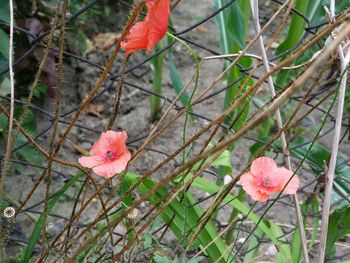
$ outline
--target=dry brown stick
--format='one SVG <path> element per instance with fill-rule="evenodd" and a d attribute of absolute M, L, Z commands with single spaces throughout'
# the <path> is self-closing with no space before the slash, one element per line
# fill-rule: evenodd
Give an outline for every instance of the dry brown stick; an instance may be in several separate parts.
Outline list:
<path fill-rule="evenodd" d="M 322 36 L 329 31 L 326 31 L 330 29 L 326 29 L 325 31 L 320 33 L 320 35 L 316 36 L 314 40 L 314 42 L 318 40 L 318 38 L 322 37 Z M 283 66 L 289 62 L 287 58 L 284 62 L 285 63 L 281 63 L 280 66 Z M 305 45 L 305 46 L 312 45 L 313 43 L 311 40 L 310 42 Z M 293 59 L 293 56 L 292 56 L 288 59 L 291 60 Z M 168 158 L 170 159 L 174 158 L 172 157 L 172 156 Z M 293 55 L 296 56 L 300 54 L 298 54 Z M 343 19 L 345 20 L 344 17 Z"/>
<path fill-rule="evenodd" d="M 195 78 L 196 77 L 196 73 L 194 73 L 190 80 L 185 84 L 183 89 L 181 91 L 172 102 L 171 104 L 166 111 L 162 116 L 150 133 L 147 137 L 144 142 L 133 155 L 130 161 L 135 161 L 139 156 L 144 149 L 156 138 L 174 123 L 175 123 L 178 118 L 190 108 L 186 107 L 181 110 L 169 121 L 164 126 L 160 128 L 161 123 L 162 123 L 175 105 L 176 103 L 187 89 Z M 203 60 L 198 64 L 201 65 L 203 61 Z"/>
<path fill-rule="evenodd" d="M 58 5 L 56 9 L 54 19 L 54 23 L 51 29 L 48 39 L 48 44 L 46 50 L 45 48 L 43 59 L 39 67 L 39 69 L 37 73 L 31 90 L 27 101 L 23 108 L 22 114 L 21 115 L 19 121 L 20 124 L 23 123 L 25 117 L 29 107 L 29 105 L 34 93 L 34 90 L 38 83 L 41 75 L 41 73 L 44 67 L 47 56 L 49 52 L 49 46 L 50 48 L 52 42 L 54 29 L 57 22 L 58 16 L 59 2 Z M 0 184 L 2 185 L 7 172 L 8 166 L 8 160 L 10 159 L 12 152 L 14 143 L 19 132 L 19 127 L 18 125 L 13 135 L 8 137 L 8 141 L 7 143 L 6 150 L 3 162 L 1 173 L 1 180 Z M 2 194 L 3 190 L 1 186 L 0 187 L 0 194 Z M 10 120 L 12 115 L 13 114 L 8 114 Z M 12 123 L 12 120 L 9 122 Z M 11 111 L 13 110 L 12 108 Z"/>
<path fill-rule="evenodd" d="M 60 29 L 59 42 L 58 70 L 57 94 L 56 101 L 54 118 L 53 125 L 53 129 L 49 145 L 49 156 L 48 160 L 47 167 L 43 172 L 43 177 L 47 179 L 44 203 L 43 218 L 43 226 L 41 232 L 41 239 L 46 241 L 46 228 L 48 212 L 48 207 L 49 195 L 51 183 L 51 176 L 54 153 L 55 140 L 56 136 L 58 127 L 58 121 L 60 113 L 61 100 L 62 90 L 63 68 L 63 54 L 65 31 L 66 21 L 66 17 L 68 5 L 68 0 L 64 0 L 63 7 L 62 17 L 61 19 L 62 25 Z"/>
<path fill-rule="evenodd" d="M 155 217 L 159 215 L 163 210 L 181 191 L 190 186 L 191 182 L 193 182 L 196 177 L 202 173 L 206 167 L 210 166 L 211 162 L 210 160 L 204 169 L 197 170 L 189 182 L 179 190 L 175 193 L 173 193 L 172 197 L 164 203 L 162 207 L 158 208 L 157 213 L 150 218 L 142 227 L 138 232 L 139 236 L 152 221 Z M 296 109 L 286 123 L 283 129 L 285 131 L 290 128 L 287 126 L 300 109 L 310 93 L 313 91 L 316 86 L 314 83 L 307 93 L 303 99 L 298 105 Z M 125 247 L 112 259 L 114 260 L 118 260 L 118 257 L 130 247 L 135 239 L 129 241 Z M 284 131 L 279 131 L 270 142 L 269 145 L 270 145 L 279 138 L 280 134 Z M 215 205 L 210 206 L 211 211 L 215 211 L 217 206 L 218 207 L 222 201 L 218 202 L 213 201 Z M 333 90 L 312 109 L 315 109 L 319 105 L 332 94 L 335 92 Z M 198 234 L 195 233 L 191 239 L 191 240 L 187 245 L 185 251 L 187 250 L 193 240 Z M 229 192 L 228 188 L 225 188 L 222 195 L 225 199 L 227 193 Z M 206 221 L 202 220 L 198 228 L 200 229 L 200 225 L 204 222 L 206 223 L 210 218 L 208 216 Z M 260 154 L 258 156 L 263 153 L 267 148 L 265 145 L 265 149 L 260 151 Z M 184 175 L 182 179 L 177 185 L 181 184 L 186 175 Z M 299 123 L 303 118 L 299 118 L 295 123 Z M 206 248 L 210 246 L 214 241 L 214 240 L 208 244 L 207 244 Z M 241 174 L 249 167 L 249 163 L 246 169 L 243 170 Z M 218 156 L 222 153 L 220 152 L 216 156 Z M 165 197 L 169 196 L 168 193 Z M 215 157 L 211 160 L 215 160 Z M 222 235 L 225 231 L 220 234 Z"/>
<path fill-rule="evenodd" d="M 195 105 L 200 102 L 203 97 L 212 89 L 216 86 L 229 70 L 225 70 L 219 77 L 215 79 L 209 87 L 202 92 L 199 96 L 195 98 L 191 104 L 183 109 L 176 115 L 172 121 L 168 121 L 170 125 L 166 125 L 167 128 L 187 110 Z M 261 33 L 256 36 L 240 54 L 228 67 L 233 67 L 237 62 L 256 41 L 259 35 L 265 32 L 270 25 L 273 21 L 287 5 L 288 1 L 282 5 L 279 9 L 264 26 L 261 31 Z M 134 155 L 131 160 L 137 158 L 140 152 L 155 138 L 164 130 L 158 132 L 152 136 L 156 129 L 155 127 L 144 143 L 140 148 Z M 187 83 L 182 91 L 177 98 L 177 100 L 195 78 L 195 73 L 191 80 Z M 166 114 L 164 114 L 159 122 L 157 123 L 157 127 L 162 121 Z M 205 58 L 201 60 L 200 65 L 204 62 Z M 174 103 L 168 108 L 170 109 Z"/>
<path fill-rule="evenodd" d="M 203 214 L 198 226 L 185 248 L 185 253 L 189 248 L 192 243 L 193 243 L 211 217 L 209 216 L 208 216 L 213 209 L 216 209 L 215 206 L 210 206 L 204 214 Z M 237 105 L 241 104 L 241 100 L 243 102 L 245 103 L 233 122 L 232 122 L 228 128 L 228 130 L 231 130 L 238 120 L 243 111 L 248 107 L 249 103 L 248 101 L 244 101 L 247 96 L 248 98 L 248 94 L 251 94 L 253 97 L 257 89 L 251 89 L 253 90 L 248 89 L 244 95 L 239 99 L 240 101 Z M 257 68 L 257 65 L 255 65 L 252 70 L 250 74 L 242 84 L 240 88 L 237 93 L 238 94 L 242 94 L 244 89 L 246 86 L 251 76 Z M 218 141 L 219 143 L 223 141 L 227 135 L 226 136 L 226 133 L 220 137 Z M 231 104 L 235 104 L 238 96 L 236 96 Z M 222 123 L 226 117 L 222 120 L 222 122 L 219 122 L 217 128 L 219 128 Z M 205 148 L 203 147 L 199 154 L 203 153 L 204 149 L 205 151 L 206 145 Z M 216 198 L 221 195 L 217 195 L 213 203 L 215 203 Z M 223 151 L 220 151 L 219 154 L 221 155 Z M 205 159 L 201 162 L 204 163 Z M 201 168 L 201 165 L 198 167 Z"/>
<path fill-rule="evenodd" d="M 143 144 L 134 155 L 133 155 L 131 160 L 135 160 L 146 146 L 155 138 L 161 134 L 166 128 L 170 127 L 172 123 L 180 117 L 184 112 L 197 103 L 200 102 L 201 98 L 203 98 L 207 92 L 216 86 L 216 85 L 219 81 L 226 74 L 224 73 L 225 74 L 221 74 L 219 78 L 218 78 L 203 92 L 188 106 L 181 110 L 173 119 L 174 120 L 169 121 L 160 131 L 156 132 L 157 127 L 158 127 L 167 114 L 167 112 L 163 115 L 161 119 L 157 124 L 157 125 L 152 131 Z M 258 36 L 255 37 L 247 47 L 231 64 L 232 67 L 244 54 L 253 44 L 257 40 L 259 35 L 266 31 L 268 27 L 272 22 L 275 17 L 277 17 L 287 4 L 288 3 L 284 3 L 280 8 L 263 28 Z M 182 91 L 183 92 L 187 87 L 193 80 L 195 76 L 194 74 L 192 78 L 192 79 L 187 83 Z M 170 105 L 168 110 L 169 111 L 172 106 L 175 102 L 173 102 L 171 106 Z M 181 94 L 178 95 L 177 99 L 181 96 L 182 92 Z M 201 66 L 202 62 L 206 59 L 201 59 L 203 60 L 200 63 Z M 139 180 L 140 182 L 143 178 Z M 176 98 L 175 101 L 177 101 Z M 227 73 L 228 71 L 225 72 Z"/>
<path fill-rule="evenodd" d="M 139 1 L 136 5 L 128 21 L 127 25 L 126 25 L 120 38 L 116 44 L 112 54 L 96 84 L 92 90 L 84 100 L 82 104 L 73 118 L 65 130 L 55 150 L 55 154 L 57 154 L 63 144 L 65 139 L 79 118 L 83 110 L 85 109 L 96 94 L 99 91 L 108 75 L 118 54 L 120 49 L 120 43 L 125 39 L 142 8 L 144 4 L 144 1 Z"/>
<path fill-rule="evenodd" d="M 287 90 L 282 93 L 262 112 L 254 119 L 249 122 L 227 140 L 223 142 L 195 157 L 178 168 L 168 176 L 160 181 L 160 182 L 146 193 L 142 198 L 135 200 L 134 205 L 125 210 L 121 215 L 112 221 L 112 226 L 119 222 L 121 218 L 131 212 L 131 210 L 155 193 L 158 189 L 169 182 L 182 172 L 186 170 L 197 162 L 220 150 L 222 150 L 242 136 L 249 130 L 250 130 L 257 126 L 269 116 L 273 114 L 276 110 L 279 107 L 299 89 L 301 85 L 305 83 L 308 77 L 317 69 L 318 65 L 330 56 L 331 52 L 333 52 L 337 44 L 345 38 L 350 32 L 350 28 L 343 31 L 335 41 L 328 47 L 324 51 L 310 66 L 302 75 L 302 76 L 293 83 Z M 105 229 L 103 229 L 92 238 L 86 241 L 79 247 L 72 257 L 74 259 L 79 254 L 94 240 L 105 233 Z"/>
<path fill-rule="evenodd" d="M 132 25 L 141 9 L 143 5 L 143 2 L 139 2 L 136 6 L 134 12 L 133 12 L 129 21 L 123 32 L 122 36 L 116 45 L 116 47 L 113 53 L 112 57 L 107 65 L 98 82 L 87 98 L 84 101 L 78 112 L 73 119 L 66 129 L 64 134 L 56 148 L 54 154 L 53 160 L 57 161 L 57 158 L 55 157 L 69 132 L 72 128 L 79 117 L 81 113 L 87 106 L 90 101 L 100 88 L 102 85 L 109 71 L 112 66 L 115 59 L 119 51 L 120 47 L 120 43 L 125 37 L 129 31 Z M 44 177 L 41 177 L 39 182 L 34 187 L 31 191 L 31 193 L 33 193 Z M 75 167 L 79 167 L 80 171 L 82 169 L 80 165 L 75 165 Z M 25 204 L 22 204 L 22 208 L 23 206 Z M 49 45 L 46 46 L 49 47 Z M 48 157 L 47 154 L 46 157 Z M 26 199 L 29 200 L 29 198 Z"/>
<path fill-rule="evenodd" d="M 273 136 L 269 142 L 265 143 L 264 148 L 263 146 L 255 156 L 256 157 L 262 156 L 262 155 L 273 143 L 279 139 L 282 133 L 287 131 L 289 130 L 296 125 L 298 125 L 304 118 L 306 116 L 312 112 L 314 110 L 331 95 L 334 94 L 334 90 L 329 93 L 319 102 L 308 111 L 308 114 L 304 114 L 293 123 L 293 125 L 289 125 L 304 104 L 308 97 L 311 93 L 316 87 L 316 85 L 321 77 L 322 76 L 318 76 L 316 80 L 300 102 L 299 103 L 296 108 L 291 115 L 287 120 L 282 128 Z M 253 160 L 251 160 L 246 166 L 239 174 L 230 184 L 228 187 L 230 189 L 237 183 L 241 175 L 247 171 L 251 165 L 251 164 Z M 324 65 L 323 70 L 323 72 L 326 68 Z M 223 196 L 222 200 L 226 197 L 224 196 Z M 223 257 L 221 257 L 217 260 L 219 260 Z"/>
<path fill-rule="evenodd" d="M 14 124 L 20 127 L 19 129 L 20 131 L 25 137 L 32 146 L 47 158 L 49 158 L 49 153 L 38 144 L 28 133 L 22 126 L 19 126 L 19 124 L 15 118 L 14 120 Z M 56 157 L 55 157 L 52 159 L 56 162 L 61 164 L 65 166 L 76 168 L 83 172 L 85 171 L 83 167 L 76 163 L 70 162 L 65 161 L 60 159 Z M 5 106 L 3 106 L 0 102 L 0 112 L 3 112 L 8 118 L 9 114 L 9 113 Z"/>
<path fill-rule="evenodd" d="M 121 67 L 119 80 L 116 88 L 116 92 L 114 105 L 111 116 L 109 120 L 109 122 L 107 126 L 107 130 L 113 129 L 112 128 L 115 121 L 119 110 L 121 97 L 122 95 L 123 85 L 124 79 L 124 75 L 129 55 L 127 55 L 124 59 Z"/>
<path fill-rule="evenodd" d="M 199 175 L 206 169 L 210 166 L 212 162 L 218 158 L 221 154 L 221 152 L 219 152 L 214 154 L 213 158 L 206 164 L 196 171 L 192 177 L 179 188 L 176 191 L 172 193 L 170 198 L 166 200 L 166 201 L 162 206 L 161 208 L 157 209 L 156 213 L 145 223 L 142 226 L 138 231 L 138 235 L 142 234 L 142 233 L 147 227 L 164 209 L 166 207 L 170 204 L 170 202 L 174 200 L 178 195 L 180 193 L 190 186 Z M 116 262 L 122 255 L 133 243 L 135 239 L 134 237 L 133 239 L 129 240 L 127 244 L 123 246 L 122 250 L 112 258 L 113 262 Z M 188 175 L 188 172 L 183 175 L 181 179 L 177 184 L 177 186 L 180 186 Z"/>
<path fill-rule="evenodd" d="M 119 198 L 119 200 L 130 194 L 131 191 L 141 183 L 143 179 L 144 179 L 157 170 L 166 163 L 170 160 L 174 158 L 183 148 L 188 146 L 190 142 L 196 139 L 202 134 L 210 128 L 213 124 L 211 126 L 210 124 L 207 126 L 201 131 L 192 137 L 190 141 L 173 154 L 169 156 L 169 157 L 154 168 L 152 169 L 139 179 L 128 191 L 125 195 Z M 277 66 L 274 68 L 273 72 L 267 73 L 266 72 L 265 76 L 255 83 L 251 88 L 255 88 L 263 82 L 267 77 L 275 71 L 287 64 L 291 61 L 297 57 L 303 52 L 304 52 L 304 49 L 310 46 L 329 31 L 331 30 L 328 28 L 321 32 L 320 33 L 319 35 L 315 36 L 313 40 L 308 42 L 305 46 L 303 46 L 299 52 L 297 52 L 288 58 L 286 59 Z M 231 107 L 218 118 L 217 121 L 221 118 L 223 118 L 228 115 L 230 111 L 236 107 L 238 103 L 235 105 L 236 104 L 231 105 Z M 113 207 L 114 206 L 118 203 L 118 199 L 117 202 L 113 203 Z"/>
<path fill-rule="evenodd" d="M 303 255 L 305 263 L 309 263 L 309 258 L 304 223 L 297 193 L 296 192 L 293 196 L 295 207 L 295 211 L 297 216 L 297 220 L 302 247 Z M 285 163 L 287 167 L 290 171 L 293 171 L 289 153 L 289 149 L 287 140 L 284 132 L 281 132 L 280 139 L 284 156 Z M 250 3 L 251 3 L 252 15 L 254 21 L 256 33 L 259 34 L 261 30 L 259 19 L 259 15 L 258 0 L 251 0 Z M 266 72 L 270 71 L 269 63 L 267 55 L 262 36 L 259 36 L 258 43 L 259 41 L 260 50 L 263 60 L 264 67 Z M 278 108 L 275 113 L 275 117 L 278 129 L 282 129 L 283 125 L 282 115 L 281 117 L 280 109 Z M 276 93 L 273 81 L 271 76 L 268 76 L 268 84 L 270 92 L 272 97 L 274 97 Z"/>
<path fill-rule="evenodd" d="M 70 218 L 71 218 L 75 211 L 79 201 L 81 195 L 88 181 L 88 178 L 86 178 L 83 183 L 75 199 L 71 214 Z M 71 223 L 68 228 L 67 230 L 67 234 L 65 240 L 64 240 L 60 250 L 60 253 L 63 248 L 65 248 L 67 249 L 68 239 L 70 238 L 71 224 L 73 224 L 74 223 L 70 220 L 69 220 Z M 64 262 L 67 257 L 67 254 L 64 254 L 63 256 Z"/>
<path fill-rule="evenodd" d="M 334 94 L 334 91 L 329 92 L 326 96 L 310 109 L 307 113 L 303 114 L 300 118 L 293 123 L 293 125 L 289 125 L 289 124 L 296 115 L 308 97 L 315 88 L 322 75 L 319 75 L 317 79 L 313 84 L 304 97 L 297 106 L 297 107 L 289 118 L 286 122 L 283 128 L 284 132 L 290 129 L 296 125 L 300 123 L 301 120 L 305 118 L 308 115 L 327 99 L 330 95 Z M 256 154 L 256 158 L 262 155 L 279 137 L 282 131 L 279 131 L 269 142 L 265 144 L 265 146 Z M 235 178 L 239 178 L 241 174 L 242 174 L 248 170 L 252 161 L 246 165 L 246 168 L 241 171 L 239 176 Z M 220 233 L 220 237 L 226 231 L 227 231 L 231 224 L 225 229 L 225 230 Z M 210 243 L 204 248 L 201 251 L 205 250 L 211 243 L 215 242 L 215 240 L 214 240 Z M 323 73 L 326 68 L 326 66 L 323 67 Z M 199 252 L 195 255 L 197 256 L 202 252 Z M 233 185 L 235 184 L 234 182 Z"/>
<path fill-rule="evenodd" d="M 258 39 L 260 35 L 264 33 L 267 29 L 283 10 L 287 5 L 288 1 L 287 2 L 280 6 L 279 10 L 276 12 L 264 26 L 261 31 L 259 35 L 258 33 L 248 44 L 245 48 L 245 49 L 240 52 L 240 56 L 236 57 L 220 75 L 196 98 L 191 105 L 192 106 L 196 105 L 196 104 L 201 102 L 201 100 L 205 94 L 215 87 L 232 68 L 233 67 L 234 67 L 241 57 L 243 57 L 246 52 L 253 46 Z"/>

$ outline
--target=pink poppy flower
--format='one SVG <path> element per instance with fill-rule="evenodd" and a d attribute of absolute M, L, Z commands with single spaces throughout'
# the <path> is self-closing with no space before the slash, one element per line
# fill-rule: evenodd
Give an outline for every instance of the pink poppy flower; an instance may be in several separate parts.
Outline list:
<path fill-rule="evenodd" d="M 149 52 L 151 52 L 156 44 L 162 39 L 166 32 L 168 28 L 168 20 L 170 12 L 170 0 L 147 0 L 146 2 L 147 12 L 145 20 L 142 22 L 137 22 L 131 29 L 125 40 L 121 42 L 121 47 L 125 49 L 127 55 L 132 53 L 138 50 L 145 49 Z"/>
<path fill-rule="evenodd" d="M 88 168 L 92 168 L 95 173 L 100 176 L 104 177 L 109 178 L 113 176 L 118 173 L 122 172 L 126 168 L 127 164 L 131 157 L 131 153 L 127 150 L 126 145 L 127 134 L 125 131 L 121 132 L 107 131 L 103 132 L 97 142 L 95 143 L 90 151 L 91 156 L 86 156 L 79 158 L 79 163 L 83 166 Z"/>
<path fill-rule="evenodd" d="M 243 174 L 240 179 L 240 182 L 244 190 L 250 195 L 253 200 L 263 202 L 268 200 L 269 196 L 275 193 L 281 192 L 287 183 L 288 184 L 282 193 L 289 194 L 295 194 L 299 186 L 299 178 L 295 174 L 289 183 L 288 182 L 292 176 L 293 172 L 283 167 L 277 167 L 277 166 L 274 160 L 268 157 L 259 157 L 253 161 L 250 168 L 250 172 Z"/>

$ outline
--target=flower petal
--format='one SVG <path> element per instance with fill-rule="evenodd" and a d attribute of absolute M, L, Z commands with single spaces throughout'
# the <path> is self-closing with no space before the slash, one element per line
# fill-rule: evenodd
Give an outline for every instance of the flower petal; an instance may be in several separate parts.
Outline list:
<path fill-rule="evenodd" d="M 125 49 L 126 49 L 126 53 L 127 55 L 132 53 L 138 50 L 147 48 L 148 42 L 149 27 L 148 23 L 144 22 L 137 22 L 131 29 L 125 40 L 121 42 L 121 47 Z"/>
<path fill-rule="evenodd" d="M 125 40 L 121 44 L 122 48 L 126 49 L 126 54 L 130 54 L 138 50 L 143 49 L 147 49 L 148 52 L 151 52 L 156 44 L 162 39 L 166 32 L 168 28 L 168 20 L 170 12 L 170 0 L 146 0 L 147 12 L 146 17 L 143 22 L 137 22 L 131 29 Z"/>
<path fill-rule="evenodd" d="M 106 152 L 110 150 L 110 144 L 109 137 L 107 134 L 107 132 L 102 132 L 101 136 L 100 137 L 97 141 L 93 146 L 90 152 L 92 156 L 94 155 L 105 156 Z"/>
<path fill-rule="evenodd" d="M 104 162 L 101 158 L 100 156 L 84 156 L 79 158 L 78 161 L 81 165 L 88 168 L 92 168 L 101 164 Z"/>
<path fill-rule="evenodd" d="M 258 158 L 253 161 L 250 170 L 255 176 L 263 177 L 265 174 L 269 174 L 273 172 L 277 169 L 277 166 L 274 160 L 268 157 L 263 156 Z"/>
<path fill-rule="evenodd" d="M 259 187 L 258 185 L 259 183 L 252 173 L 249 172 L 244 174 L 240 177 L 240 182 L 243 188 L 250 196 L 253 200 L 258 201 L 264 202 L 264 201 L 268 200 L 268 195 L 259 191 Z"/>
<path fill-rule="evenodd" d="M 127 165 L 127 164 L 131 157 L 131 153 L 128 151 L 126 152 L 116 160 L 112 162 L 107 163 L 94 167 L 93 170 L 97 175 L 108 178 L 112 177 L 116 174 L 121 172 L 124 171 Z"/>
<path fill-rule="evenodd" d="M 297 175 L 294 175 L 290 182 L 288 183 L 289 179 L 292 177 L 293 173 L 293 172 L 283 167 L 279 168 L 277 168 L 276 172 L 276 176 L 279 176 L 281 179 L 281 187 L 280 192 L 284 188 L 287 183 L 289 184 L 286 187 L 283 192 L 283 193 L 288 194 L 294 194 L 297 192 L 299 185 L 299 179 Z"/>
<path fill-rule="evenodd" d="M 113 151 L 115 151 L 119 159 L 120 157 L 118 156 L 120 156 L 127 152 L 126 142 L 127 138 L 127 134 L 126 131 L 121 131 L 123 132 L 115 132 L 115 134 L 113 136 L 112 141 L 113 147 Z"/>
<path fill-rule="evenodd" d="M 127 150 L 126 147 L 125 142 L 127 137 L 127 133 L 125 131 L 121 132 L 118 132 L 109 130 L 107 131 L 102 133 L 100 137 L 96 143 L 93 146 L 90 152 L 92 156 L 93 155 L 105 156 L 107 151 L 112 151 L 117 153 L 117 155 L 121 155 L 123 153 Z"/>

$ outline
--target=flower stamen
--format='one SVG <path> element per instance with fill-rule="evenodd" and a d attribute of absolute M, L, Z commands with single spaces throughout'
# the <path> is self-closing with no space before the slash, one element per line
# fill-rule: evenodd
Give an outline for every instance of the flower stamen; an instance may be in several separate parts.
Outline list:
<path fill-rule="evenodd" d="M 109 160 L 113 160 L 113 155 L 114 155 L 112 151 L 108 151 L 107 150 L 106 155 Z"/>
<path fill-rule="evenodd" d="M 265 187 L 269 187 L 272 186 L 272 181 L 270 177 L 266 176 L 263 180 L 263 184 Z"/>

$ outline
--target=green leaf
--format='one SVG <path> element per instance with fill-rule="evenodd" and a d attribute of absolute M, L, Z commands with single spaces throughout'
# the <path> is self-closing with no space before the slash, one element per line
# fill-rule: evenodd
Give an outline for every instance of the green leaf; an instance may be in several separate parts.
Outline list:
<path fill-rule="evenodd" d="M 193 205 L 197 202 L 193 196 L 188 192 L 184 195 L 186 206 L 176 198 L 167 205 L 161 213 L 161 216 L 165 223 L 170 224 L 170 228 L 178 240 L 183 240 L 184 229 L 193 233 L 197 227 L 200 219 L 203 214 L 202 208 L 198 205 Z M 202 249 L 207 247 L 204 251 L 213 262 L 223 255 L 226 251 L 226 245 L 222 239 L 223 238 L 218 238 L 218 234 L 215 226 L 211 220 L 206 225 L 199 234 L 197 238 Z M 164 203 L 164 197 L 168 195 L 168 191 L 165 186 L 154 193 L 148 200 L 153 204 L 159 206 L 159 202 Z M 157 184 L 150 179 L 146 179 L 137 187 L 141 194 L 145 194 Z M 138 175 L 128 172 L 123 181 L 125 186 L 133 184 L 139 177 Z M 188 243 L 188 236 L 186 233 L 185 238 Z M 225 262 L 223 259 L 218 262 Z"/>
<path fill-rule="evenodd" d="M 350 233 L 350 207 L 344 207 L 341 209 L 339 209 L 335 211 L 330 215 L 328 228 L 327 239 L 326 252 L 326 256 L 331 256 L 335 254 L 335 242 L 344 237 Z"/>
<path fill-rule="evenodd" d="M 232 174 L 233 170 L 231 159 L 232 154 L 231 153 L 229 150 L 225 150 L 225 151 L 211 163 L 211 166 L 221 168 L 219 167 L 224 167 L 227 174 Z M 216 144 L 212 141 L 211 140 L 209 147 L 214 147 L 215 145 Z M 203 164 L 205 164 L 210 160 L 210 156 L 209 159 Z"/>
<path fill-rule="evenodd" d="M 34 90 L 34 96 L 39 99 L 40 98 L 47 92 L 48 88 L 49 87 L 45 84 L 41 83 L 39 83 Z"/>
<path fill-rule="evenodd" d="M 166 256 L 155 255 L 153 258 L 153 261 L 156 263 L 170 263 L 173 261 L 169 260 Z"/>
<path fill-rule="evenodd" d="M 305 31 L 305 27 L 306 23 L 305 20 L 296 13 L 293 13 L 287 36 L 283 43 L 276 49 L 276 54 L 278 55 L 296 46 L 301 39 Z M 282 87 L 287 82 L 289 75 L 289 70 L 282 70 L 277 76 L 276 82 Z M 294 8 L 300 12 L 300 13 L 305 14 L 307 9 L 309 0 L 297 0 Z"/>
<path fill-rule="evenodd" d="M 225 150 L 223 153 L 214 159 L 215 154 L 208 156 L 204 162 L 200 161 L 195 164 L 191 167 L 190 174 L 191 175 L 202 167 L 206 165 L 211 162 L 210 166 L 218 168 L 224 168 L 226 173 L 227 174 L 231 174 L 233 170 L 232 164 L 231 161 L 231 153 L 229 150 Z M 213 147 L 215 144 L 214 142 L 210 142 L 209 146 L 207 147 L 209 148 Z M 179 174 L 178 178 L 182 177 L 185 173 L 186 172 Z"/>
<path fill-rule="evenodd" d="M 145 250 L 146 249 L 151 248 L 152 246 L 153 238 L 151 234 L 150 233 L 146 233 L 144 236 L 143 245 Z"/>
<path fill-rule="evenodd" d="M 235 53 L 241 50 L 245 47 L 245 40 L 247 36 L 248 31 L 248 27 L 250 15 L 250 5 L 249 1 L 242 0 L 238 0 L 232 4 L 223 11 L 219 13 L 216 17 L 216 24 L 219 32 L 220 38 L 220 45 L 222 53 L 226 54 Z M 227 0 L 214 0 L 214 5 L 217 9 L 221 7 L 229 1 Z"/>
<path fill-rule="evenodd" d="M 221 12 L 216 17 L 216 23 L 220 37 L 220 46 L 223 54 L 228 54 L 237 53 L 245 47 L 245 40 L 247 36 L 250 14 L 250 5 L 249 1 L 243 0 L 238 0 Z M 242 105 L 248 104 L 243 110 L 243 106 L 239 106 L 235 111 L 226 118 L 225 123 L 226 125 L 230 125 L 236 116 L 239 115 L 238 122 L 234 125 L 233 130 L 238 129 L 245 121 L 248 115 L 249 109 L 249 100 L 243 100 Z M 235 84 L 227 90 L 225 95 L 224 110 L 228 108 L 234 100 L 242 95 L 236 93 L 245 80 L 245 77 Z M 231 83 L 242 77 L 242 73 L 238 67 L 234 66 L 226 76 L 227 83 Z M 237 61 L 245 67 L 249 67 L 251 64 L 251 58 L 242 58 Z M 229 1 L 225 0 L 214 0 L 214 5 L 217 9 L 221 7 Z M 252 83 L 250 79 L 244 88 L 248 88 Z M 229 64 L 225 59 L 224 65 L 225 67 Z"/>
<path fill-rule="evenodd" d="M 4 77 L 2 81 L 0 83 L 0 95 L 3 96 L 8 96 L 6 95 L 10 94 L 10 81 L 8 77 Z"/>
<path fill-rule="evenodd" d="M 309 2 L 306 12 L 306 15 L 311 23 L 311 25 L 313 25 L 317 24 L 322 20 L 325 18 L 325 11 L 323 7 L 323 1 L 321 0 L 315 0 Z"/>
<path fill-rule="evenodd" d="M 283 52 L 292 48 L 297 44 L 303 35 L 305 31 L 304 29 L 306 24 L 305 20 L 296 13 L 293 13 L 287 36 L 283 43 L 281 43 L 279 47 L 275 50 L 277 55 L 283 53 Z M 303 14 L 305 14 L 308 7 L 308 4 L 309 0 L 297 0 L 294 8 Z"/>
<path fill-rule="evenodd" d="M 245 45 L 246 30 L 246 20 L 247 22 L 246 16 L 243 12 L 240 5 L 237 1 L 233 3 L 223 11 L 219 13 L 216 17 L 216 22 L 220 37 L 220 43 L 221 51 L 225 54 L 229 54 L 234 49 L 238 48 L 242 50 Z M 213 3 L 215 8 L 218 9 L 228 2 L 227 0 L 214 0 Z M 248 5 L 249 8 L 249 2 Z"/>
<path fill-rule="evenodd" d="M 6 23 L 10 23 L 10 16 L 9 1 L 7 0 L 0 0 L 0 7 L 1 5 L 0 12 L 0 20 L 6 22 Z"/>
<path fill-rule="evenodd" d="M 35 115 L 33 111 L 29 110 L 26 112 L 26 116 L 25 116 L 23 121 L 22 126 L 30 135 L 35 135 L 37 131 Z M 15 108 L 14 115 L 16 119 L 19 119 L 23 111 L 23 107 L 21 106 L 19 106 Z"/>
<path fill-rule="evenodd" d="M 4 58 L 4 57 L 0 51 L 0 71 L 3 71 L 8 69 L 8 60 Z"/>
<path fill-rule="evenodd" d="M 32 255 L 34 249 L 40 237 L 42 229 L 44 226 L 44 214 L 42 213 L 37 221 L 30 237 L 28 243 L 23 260 L 23 263 L 27 263 L 29 262 Z M 58 191 L 54 194 L 52 198 L 48 201 L 48 213 L 52 210 L 57 203 L 67 190 L 77 181 L 81 174 L 80 173 L 76 175 Z"/>
<path fill-rule="evenodd" d="M 4 113 L 0 113 L 0 134 L 4 134 L 7 130 L 8 128 L 8 120 L 7 115 L 6 117 Z"/>
<path fill-rule="evenodd" d="M 3 56 L 6 61 L 8 61 L 9 57 L 9 38 L 6 32 L 1 29 L 0 30 L 0 52 Z"/>

